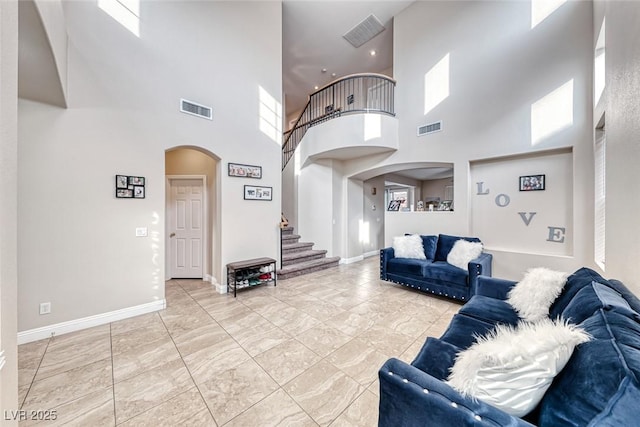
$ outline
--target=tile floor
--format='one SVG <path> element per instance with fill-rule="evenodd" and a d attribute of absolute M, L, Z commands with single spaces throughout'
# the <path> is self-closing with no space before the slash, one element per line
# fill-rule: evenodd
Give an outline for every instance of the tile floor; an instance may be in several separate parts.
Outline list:
<path fill-rule="evenodd" d="M 278 282 L 277 287 L 267 285 L 239 292 L 237 297 L 217 294 L 210 284 L 197 280 L 172 280 L 166 283 L 167 309 L 97 327 L 19 346 L 19 392 L 23 410 L 56 410 L 57 419 L 44 425 L 64 424 L 83 426 L 334 426 L 376 426 L 378 413 L 378 368 L 391 356 L 411 362 L 428 336 L 440 336 L 460 305 L 379 280 L 378 259 L 374 258 Z"/>

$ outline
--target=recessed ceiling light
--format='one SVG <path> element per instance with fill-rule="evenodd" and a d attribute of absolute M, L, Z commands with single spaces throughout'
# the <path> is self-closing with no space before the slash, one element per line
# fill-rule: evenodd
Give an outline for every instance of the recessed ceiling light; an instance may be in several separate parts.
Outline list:
<path fill-rule="evenodd" d="M 326 73 L 327 71 L 326 67 L 325 69 L 324 67 L 321 71 L 322 73 Z"/>
<path fill-rule="evenodd" d="M 336 77 L 336 73 L 332 73 L 331 75 L 332 77 Z"/>
<path fill-rule="evenodd" d="M 376 51 L 375 50 L 371 50 L 370 53 L 371 56 L 375 56 L 376 55 Z"/>
<path fill-rule="evenodd" d="M 315 88 L 313 89 L 318 90 L 319 87 L 317 85 L 313 87 Z"/>

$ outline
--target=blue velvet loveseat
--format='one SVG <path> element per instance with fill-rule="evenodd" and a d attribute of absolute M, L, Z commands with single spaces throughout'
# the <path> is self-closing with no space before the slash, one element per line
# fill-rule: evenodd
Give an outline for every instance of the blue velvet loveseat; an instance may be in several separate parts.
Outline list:
<path fill-rule="evenodd" d="M 380 253 L 380 279 L 404 285 L 437 295 L 462 301 L 467 301 L 475 292 L 477 285 L 477 279 L 480 275 L 491 276 L 492 255 L 484 252 L 477 258 L 469 262 L 467 269 L 463 269 L 447 263 L 447 257 L 456 242 L 461 239 L 471 242 L 481 242 L 477 237 L 461 237 L 441 234 L 437 235 L 421 235 L 426 260 L 396 257 L 392 247 L 382 249 Z"/>
<path fill-rule="evenodd" d="M 549 317 L 554 319 L 560 316 L 581 327 L 592 336 L 591 340 L 577 346 L 568 362 L 555 378 L 535 409 L 522 418 L 515 417 L 477 399 L 462 396 L 445 382 L 457 352 L 470 346 L 474 341 L 474 335 L 483 335 L 500 323 L 514 325 L 519 321 L 518 315 L 505 300 L 514 282 L 501 279 L 479 277 L 476 295 L 460 309 L 441 338 L 428 338 L 414 361 L 410 365 L 397 359 L 389 359 L 379 371 L 380 386 L 379 427 L 440 426 L 528 426 L 535 425 L 547 427 L 581 426 L 616 427 L 640 426 L 640 301 L 618 280 L 606 280 L 593 270 L 582 268 L 569 277 L 562 291 L 549 310 Z"/>

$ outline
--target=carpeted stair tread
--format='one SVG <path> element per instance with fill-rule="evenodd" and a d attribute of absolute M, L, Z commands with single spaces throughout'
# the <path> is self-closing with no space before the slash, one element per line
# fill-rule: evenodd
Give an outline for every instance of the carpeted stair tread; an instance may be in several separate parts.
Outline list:
<path fill-rule="evenodd" d="M 300 239 L 301 236 L 296 234 L 287 234 L 289 235 L 284 235 L 282 236 L 282 240 L 283 244 L 289 241 L 296 240 L 296 241 Z"/>
<path fill-rule="evenodd" d="M 285 266 L 281 269 L 277 271 L 278 279 L 284 279 L 297 276 L 315 271 L 333 267 L 338 265 L 340 257 L 332 257 L 330 258 L 322 258 Z"/>
<path fill-rule="evenodd" d="M 299 251 L 287 253 L 283 253 L 282 257 L 282 261 L 284 266 L 289 265 L 294 263 L 298 263 L 308 261 L 314 259 L 323 258 L 327 252 L 326 250 L 303 250 Z"/>
<path fill-rule="evenodd" d="M 293 233 L 294 227 L 288 226 L 284 227 L 282 227 L 281 230 L 283 236 L 288 235 L 294 234 Z"/>
<path fill-rule="evenodd" d="M 285 244 L 283 241 L 282 247 L 283 257 L 285 253 L 286 254 L 293 252 L 305 251 L 311 249 L 309 248 L 313 247 L 314 243 L 310 242 L 301 242 Z"/>

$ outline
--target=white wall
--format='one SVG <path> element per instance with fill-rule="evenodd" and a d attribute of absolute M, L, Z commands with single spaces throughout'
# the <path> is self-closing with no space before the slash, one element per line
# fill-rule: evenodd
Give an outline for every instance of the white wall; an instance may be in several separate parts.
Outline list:
<path fill-rule="evenodd" d="M 509 278 L 520 278 L 523 271 L 532 266 L 558 264 L 560 268 L 571 269 L 576 265 L 592 265 L 593 218 L 592 94 L 592 5 L 587 2 L 567 2 L 536 27 L 531 29 L 529 2 L 415 2 L 394 19 L 394 76 L 398 82 L 396 90 L 396 111 L 400 121 L 400 150 L 382 161 L 381 165 L 420 161 L 454 162 L 454 190 L 455 212 L 441 215 L 424 213 L 420 216 L 386 215 L 385 238 L 388 246 L 393 232 L 401 232 L 389 222 L 396 220 L 405 222 L 409 232 L 451 233 L 471 234 L 471 201 L 475 189 L 470 172 L 470 162 L 571 146 L 573 153 L 573 169 L 572 184 L 573 198 L 564 208 L 573 213 L 573 257 L 538 257 L 510 252 L 494 252 L 494 275 Z M 573 81 L 573 92 L 568 105 L 573 109 L 569 126 L 539 141 L 534 141 L 537 129 L 532 129 L 532 105 L 569 81 Z M 425 79 L 431 79 L 429 72 L 449 54 L 449 67 L 443 74 L 448 77 L 448 96 L 425 113 Z M 443 120 L 443 131 L 423 137 L 416 137 L 416 126 Z M 446 79 L 438 83 L 447 86 Z M 519 231 L 506 229 L 505 233 Z"/>
<path fill-rule="evenodd" d="M 637 41 L 640 37 L 640 9 L 635 2 L 606 1 L 603 6 L 606 18 L 606 81 L 605 92 L 607 164 L 606 173 L 606 263 L 605 276 L 620 279 L 637 293 L 640 293 L 640 279 L 637 265 L 640 258 L 640 224 L 637 213 L 640 209 L 640 193 L 634 183 L 637 173 L 637 166 L 640 162 L 640 120 L 640 105 L 640 46 Z M 598 2 L 597 33 L 602 19 L 602 3 Z"/>
<path fill-rule="evenodd" d="M 314 249 L 328 250 L 327 256 L 334 256 L 337 250 L 334 246 L 333 233 L 327 231 L 341 228 L 341 222 L 334 223 L 334 195 L 339 188 L 334 190 L 333 169 L 333 160 L 322 160 L 303 168 L 297 178 L 299 191 L 297 200 L 298 222 L 296 233 L 302 236 L 301 241 L 315 243 Z"/>
<path fill-rule="evenodd" d="M 338 159 L 347 159 L 367 155 L 373 152 L 389 152 L 398 149 L 398 120 L 392 116 L 371 113 L 373 114 L 351 114 L 339 117 L 309 128 L 298 147 L 302 167 L 316 160 L 325 158 Z"/>
<path fill-rule="evenodd" d="M 473 163 L 471 167 L 471 234 L 480 238 L 487 249 L 532 254 L 541 254 L 561 256 L 572 256 L 574 235 L 572 204 L 573 196 L 573 157 L 571 152 L 563 150 L 559 152 L 537 153 L 515 158 L 497 159 Z M 545 174 L 545 189 L 541 191 L 519 191 L 519 176 Z"/>
<path fill-rule="evenodd" d="M 422 185 L 421 189 L 422 193 L 422 200 L 426 202 L 428 200 L 433 200 L 433 198 L 440 198 L 440 200 L 446 200 L 445 193 L 447 186 L 454 186 L 453 178 L 444 178 L 442 179 L 426 180 L 422 181 Z M 425 203 L 425 209 L 428 209 L 428 207 Z M 455 205 L 455 199 L 454 201 L 454 207 Z"/>
<path fill-rule="evenodd" d="M 369 240 L 369 233 L 363 231 L 364 223 L 364 190 L 363 181 L 354 179 L 346 179 L 345 205 L 346 207 L 346 232 L 344 237 L 346 241 L 347 248 L 343 256 L 348 260 L 359 259 L 364 254 L 364 243 Z"/>
<path fill-rule="evenodd" d="M 245 180 L 221 174 L 219 198 L 225 202 L 220 208 L 220 272 L 228 262 L 262 256 L 277 258 L 279 252 L 280 186 L 280 145 L 259 130 L 260 86 L 278 102 L 281 95 L 281 3 L 275 2 L 145 2 L 141 4 L 140 39 L 133 35 L 91 2 L 64 2 L 69 40 L 68 110 L 27 101 L 19 102 L 19 217 L 20 331 L 164 300 L 164 166 L 166 149 L 184 145 L 201 147 L 219 157 L 223 169 L 229 161 L 263 166 L 263 179 L 253 184 L 273 187 L 273 202 L 242 200 Z M 147 197 L 139 201 L 114 198 L 114 174 L 138 175 L 147 177 Z M 213 122 L 178 113 L 180 97 L 214 107 Z M 38 316 L 38 303 L 51 301 L 52 314 Z M 148 226 L 149 238 L 135 238 L 135 227 Z"/>
<path fill-rule="evenodd" d="M 405 233 L 429 235 L 448 234 L 462 236 L 466 236 L 468 232 L 467 224 L 460 218 L 464 218 L 463 214 L 459 212 L 444 211 L 404 212 L 400 211 L 396 212 L 385 211 L 385 226 L 384 231 L 385 241 L 383 247 L 388 247 L 392 245 L 393 237 L 404 235 Z"/>
<path fill-rule="evenodd" d="M 4 351 L 5 364 L 0 373 L 0 409 L 4 415 L 8 411 L 18 409 L 17 316 L 17 222 L 17 95 L 18 33 L 18 3 L 2 1 L 0 5 L 0 176 L 2 183 L 0 187 L 0 350 Z M 2 425 L 13 426 L 18 425 L 17 420 L 8 420 L 4 419 Z"/>
<path fill-rule="evenodd" d="M 283 207 L 295 214 L 285 213 L 295 218 L 296 232 L 302 236 L 301 240 L 315 242 L 314 248 L 328 250 L 328 256 L 340 256 L 347 261 L 356 260 L 371 249 L 366 242 L 378 241 L 382 230 L 378 227 L 369 228 L 368 236 L 361 235 L 364 214 L 363 181 L 345 170 L 345 165 L 364 161 L 369 166 L 378 162 L 370 159 L 366 155 L 373 152 L 381 156 L 388 156 L 398 145 L 398 120 L 391 116 L 376 114 L 354 114 L 341 117 L 310 128 L 305 135 L 296 153 L 287 166 L 283 175 L 283 191 L 287 191 Z M 383 185 L 377 190 L 383 195 Z"/>
<path fill-rule="evenodd" d="M 380 176 L 363 182 L 363 193 L 364 199 L 363 214 L 363 218 L 365 230 L 368 230 L 367 236 L 362 248 L 363 254 L 370 254 L 377 251 L 384 246 L 384 218 L 385 208 L 384 189 L 385 183 L 384 176 Z M 375 194 L 372 193 L 375 188 Z"/>
<path fill-rule="evenodd" d="M 297 178 L 295 168 L 296 163 L 293 157 L 287 164 L 282 173 L 282 212 L 287 219 L 291 227 L 297 228 L 297 213 L 298 209 L 297 204 Z"/>

